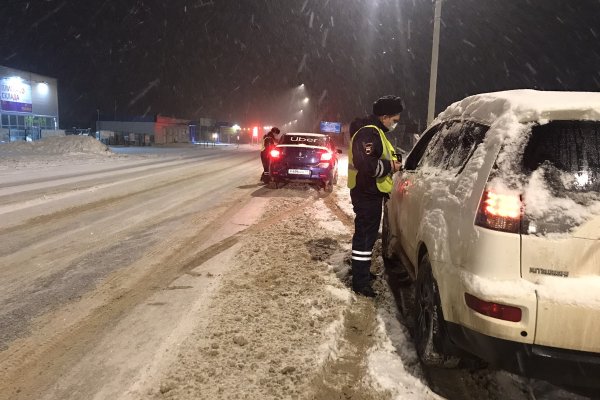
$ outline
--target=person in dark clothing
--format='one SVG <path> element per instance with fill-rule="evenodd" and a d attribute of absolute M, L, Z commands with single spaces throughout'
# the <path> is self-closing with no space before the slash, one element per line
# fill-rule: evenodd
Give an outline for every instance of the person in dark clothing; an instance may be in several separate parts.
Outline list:
<path fill-rule="evenodd" d="M 263 138 L 261 144 L 261 159 L 263 166 L 263 173 L 261 177 L 261 181 L 265 183 L 269 183 L 270 179 L 269 172 L 269 166 L 270 152 L 275 146 L 277 144 L 276 137 L 280 132 L 280 131 L 277 127 L 273 127 Z"/>
<path fill-rule="evenodd" d="M 370 271 L 372 252 L 378 233 L 382 215 L 382 207 L 392 188 L 392 176 L 400 167 L 400 162 L 396 159 L 395 150 L 385 135 L 400 120 L 400 114 L 403 109 L 403 104 L 400 98 L 395 96 L 384 96 L 373 103 L 373 114 L 364 119 L 357 119 L 353 121 L 350 127 L 352 135 L 349 152 L 348 185 L 355 214 L 355 230 L 352 241 L 352 288 L 356 293 L 373 298 L 376 294 L 371 285 L 371 276 Z"/>

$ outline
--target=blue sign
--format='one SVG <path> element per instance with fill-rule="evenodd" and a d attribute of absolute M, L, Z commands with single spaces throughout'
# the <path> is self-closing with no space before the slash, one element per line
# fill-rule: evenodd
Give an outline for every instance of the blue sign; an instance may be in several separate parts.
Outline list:
<path fill-rule="evenodd" d="M 320 124 L 320 131 L 323 133 L 334 133 L 338 134 L 341 133 L 341 123 L 337 122 L 331 122 L 321 121 Z"/>

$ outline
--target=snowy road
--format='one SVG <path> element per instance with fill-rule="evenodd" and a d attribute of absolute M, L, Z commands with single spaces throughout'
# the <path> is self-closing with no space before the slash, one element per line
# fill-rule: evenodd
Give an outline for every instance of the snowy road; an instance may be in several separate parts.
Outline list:
<path fill-rule="evenodd" d="M 376 302 L 353 296 L 347 287 L 347 256 L 352 226 L 347 192 L 341 183 L 330 196 L 304 185 L 289 185 L 277 191 L 258 185 L 260 166 L 256 147 L 241 147 L 158 149 L 135 155 L 70 154 L 57 157 L 2 157 L 0 171 L 0 399 L 276 399 L 439 399 L 428 387 L 426 375 L 434 388 L 448 399 L 572 399 L 576 396 L 547 384 L 520 379 L 505 373 L 489 371 L 422 371 L 404 327 L 396 320 L 393 296 L 382 278 L 377 283 L 381 295 Z"/>
<path fill-rule="evenodd" d="M 244 187 L 244 183 L 256 180 L 256 152 L 191 152 L 175 157 L 130 160 L 119 158 L 100 163 L 79 161 L 79 165 L 62 166 L 30 165 L 18 171 L 4 171 L 0 191 L 0 213 L 3 222 L 0 234 L 1 292 L 0 342 L 3 385 L 11 385 L 24 398 L 39 398 L 55 389 L 60 390 L 57 377 L 101 343 L 103 335 L 113 335 L 117 323 L 154 295 L 169 289 L 172 283 L 198 265 L 233 245 L 234 241 L 225 241 L 243 227 L 250 225 L 260 214 L 239 214 L 246 208 L 260 211 L 264 201 L 251 195 L 257 186 Z M 119 365 L 117 375 L 125 375 L 137 367 L 128 354 L 111 359 Z M 159 326 L 149 330 L 155 338 L 170 333 L 169 321 L 161 317 Z M 93 384 L 101 388 L 108 382 L 115 386 L 115 376 L 107 376 L 106 383 L 92 370 Z M 135 349 L 136 357 L 144 362 L 139 343 L 129 342 L 122 347 Z M 181 299 L 181 303 L 204 294 L 207 283 L 196 285 L 196 295 Z M 14 398 L 10 390 L 0 390 L 0 397 Z"/>

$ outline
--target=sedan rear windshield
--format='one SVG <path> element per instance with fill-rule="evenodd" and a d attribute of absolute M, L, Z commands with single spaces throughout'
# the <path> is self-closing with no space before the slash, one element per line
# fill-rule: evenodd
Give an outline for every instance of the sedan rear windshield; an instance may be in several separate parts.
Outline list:
<path fill-rule="evenodd" d="M 545 179 L 555 192 L 600 192 L 600 122 L 594 121 L 554 121 L 547 124 L 533 126 L 531 136 L 523 155 L 523 166 L 526 171 L 533 171 L 541 167 L 544 171 Z"/>
<path fill-rule="evenodd" d="M 317 136 L 303 135 L 285 134 L 280 144 L 303 144 L 307 145 L 316 146 L 327 147 L 327 137 Z"/>

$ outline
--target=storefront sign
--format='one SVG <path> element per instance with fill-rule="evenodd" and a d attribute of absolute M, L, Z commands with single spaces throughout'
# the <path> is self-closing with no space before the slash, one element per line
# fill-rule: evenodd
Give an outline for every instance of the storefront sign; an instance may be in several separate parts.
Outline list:
<path fill-rule="evenodd" d="M 3 111 L 23 112 L 32 113 L 32 103 L 31 86 L 29 82 L 17 77 L 0 78 L 0 106 Z"/>

